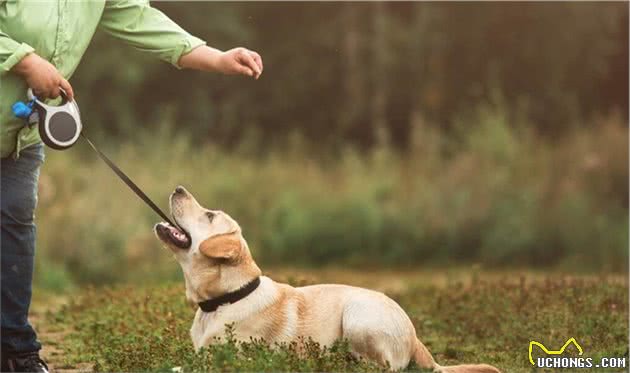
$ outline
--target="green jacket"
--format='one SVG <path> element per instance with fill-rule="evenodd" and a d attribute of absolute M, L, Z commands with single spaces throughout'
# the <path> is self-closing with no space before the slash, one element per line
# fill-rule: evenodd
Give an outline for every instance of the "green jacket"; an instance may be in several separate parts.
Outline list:
<path fill-rule="evenodd" d="M 138 49 L 176 66 L 180 56 L 205 43 L 201 40 L 189 34 L 158 10 L 151 7 L 147 0 L 80 1 L 64 0 L 33 1 L 29 0 L 0 0 L 0 156 L 3 158 L 13 154 L 16 158 L 21 150 L 40 141 L 36 126 L 31 127 L 25 126 L 25 121 L 14 117 L 11 107 L 16 101 L 26 101 L 27 84 L 23 79 L 9 70 L 31 51 L 51 62 L 65 78 L 69 79 L 77 67 L 97 28 Z"/>

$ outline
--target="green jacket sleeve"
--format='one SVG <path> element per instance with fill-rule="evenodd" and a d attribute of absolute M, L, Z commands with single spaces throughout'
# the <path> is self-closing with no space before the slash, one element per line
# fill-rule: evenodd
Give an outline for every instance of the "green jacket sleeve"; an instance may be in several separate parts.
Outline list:
<path fill-rule="evenodd" d="M 7 72 L 24 57 L 35 50 L 32 47 L 25 43 L 20 43 L 14 40 L 1 30 L 0 31 L 0 74 Z"/>
<path fill-rule="evenodd" d="M 205 45 L 204 41 L 189 34 L 160 11 L 150 6 L 148 0 L 118 0 L 114 1 L 106 1 L 99 27 L 107 33 L 139 50 L 153 55 L 160 59 L 170 63 L 179 68 L 178 63 L 180 57 L 201 45 Z"/>

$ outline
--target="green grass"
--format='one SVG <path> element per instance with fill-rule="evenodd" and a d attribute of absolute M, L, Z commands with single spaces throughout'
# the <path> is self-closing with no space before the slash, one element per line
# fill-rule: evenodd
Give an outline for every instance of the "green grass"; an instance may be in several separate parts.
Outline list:
<path fill-rule="evenodd" d="M 413 282 L 387 293 L 402 305 L 411 317 L 419 335 L 441 365 L 482 362 L 493 364 L 505 372 L 533 372 L 527 353 L 529 341 L 536 340 L 551 348 L 559 348 L 569 337 L 575 337 L 584 349 L 584 355 L 596 358 L 606 356 L 619 357 L 628 355 L 628 282 L 620 277 L 587 277 L 471 274 L 448 276 L 433 273 L 414 278 Z M 92 288 L 81 292 L 59 311 L 48 313 L 48 324 L 71 332 L 57 344 L 64 352 L 64 359 L 57 364 L 68 366 L 89 362 L 99 371 L 169 371 L 174 367 L 182 367 L 184 371 L 368 371 L 379 369 L 368 362 L 352 359 L 343 341 L 325 350 L 309 341 L 302 341 L 306 354 L 298 354 L 297 344 L 271 347 L 260 341 L 245 343 L 230 342 L 213 346 L 199 354 L 195 354 L 188 334 L 194 312 L 184 301 L 183 285 L 178 283 L 159 286 L 136 287 Z M 387 283 L 387 276 L 378 280 Z"/>

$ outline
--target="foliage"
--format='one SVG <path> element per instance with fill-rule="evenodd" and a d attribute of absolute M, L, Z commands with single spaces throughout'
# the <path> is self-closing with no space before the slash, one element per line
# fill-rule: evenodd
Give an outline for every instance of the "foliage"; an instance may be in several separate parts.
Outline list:
<path fill-rule="evenodd" d="M 177 72 L 171 65 L 155 62 L 99 32 L 72 80 L 89 132 L 99 131 L 117 141 L 140 128 L 149 129 L 165 118 L 190 132 L 196 141 L 218 143 L 229 148 L 253 131 L 260 152 L 264 153 L 271 143 L 286 143 L 293 132 L 299 132 L 318 150 L 341 149 L 348 143 L 367 147 L 388 140 L 397 148 L 406 147 L 418 118 L 434 128 L 449 129 L 455 118 L 472 110 L 480 103 L 492 99 L 495 89 L 504 94 L 508 108 L 521 111 L 541 135 L 554 140 L 583 125 L 592 125 L 591 117 L 616 110 L 627 115 L 628 3 L 440 3 L 422 2 L 326 3 L 292 3 L 158 2 L 154 3 L 185 28 L 223 50 L 242 45 L 259 51 L 265 60 L 265 72 L 259 81 L 186 71 Z"/>
<path fill-rule="evenodd" d="M 179 184 L 185 185 L 206 207 L 225 210 L 240 223 L 257 261 L 263 264 L 336 265 L 403 267 L 473 263 L 499 267 L 512 266 L 597 271 L 627 271 L 628 224 L 627 131 L 615 117 L 599 120 L 594 130 L 584 129 L 551 144 L 531 134 L 527 126 L 509 127 L 503 109 L 487 107 L 479 112 L 476 122 L 452 137 L 422 126 L 415 128 L 411 149 L 403 154 L 385 146 L 365 154 L 348 147 L 343 153 L 316 157 L 298 136 L 289 147 L 269 149 L 268 156 L 253 155 L 245 143 L 229 152 L 212 145 L 194 145 L 186 134 L 166 124 L 151 133 L 136 134 L 133 141 L 101 146 L 165 211 L 169 193 Z M 179 277 L 179 269 L 150 230 L 159 219 L 117 179 L 83 142 L 66 152 L 48 151 L 41 177 L 36 281 L 42 286 L 61 288 L 74 282 L 108 283 L 130 280 L 144 281 Z"/>
<path fill-rule="evenodd" d="M 610 277 L 567 277 L 555 275 L 542 278 L 515 273 L 508 277 L 477 273 L 467 274 L 464 281 L 452 280 L 443 285 L 435 285 L 434 280 L 440 274 L 430 273 L 426 278 L 390 295 L 401 304 L 411 317 L 419 336 L 442 365 L 478 362 L 491 363 L 506 372 L 532 372 L 526 356 L 529 340 L 536 340 L 548 346 L 561 344 L 570 337 L 575 337 L 584 349 L 585 356 L 597 358 L 604 356 L 618 357 L 627 356 L 628 316 L 627 281 Z M 302 341 L 303 352 L 298 352 L 298 344 L 268 346 L 262 341 L 253 340 L 247 343 L 238 343 L 232 337 L 199 353 L 194 353 L 188 332 L 194 311 L 184 305 L 182 284 L 147 287 L 94 288 L 83 292 L 62 310 L 48 315 L 48 322 L 72 331 L 61 343 L 66 367 L 90 361 L 98 371 L 169 371 L 174 367 L 181 367 L 185 371 L 371 371 L 379 369 L 370 363 L 351 358 L 348 353 L 348 345 L 342 342 L 323 349 L 312 342 Z"/>

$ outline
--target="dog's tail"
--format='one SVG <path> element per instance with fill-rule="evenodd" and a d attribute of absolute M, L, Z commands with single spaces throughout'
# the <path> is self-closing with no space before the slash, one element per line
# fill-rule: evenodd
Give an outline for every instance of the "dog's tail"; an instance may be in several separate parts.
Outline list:
<path fill-rule="evenodd" d="M 415 353 L 414 356 L 415 363 L 422 368 L 432 368 L 435 372 L 442 373 L 502 373 L 496 368 L 486 364 L 470 364 L 450 366 L 441 366 L 437 364 L 428 350 L 420 340 L 417 340 Z"/>

